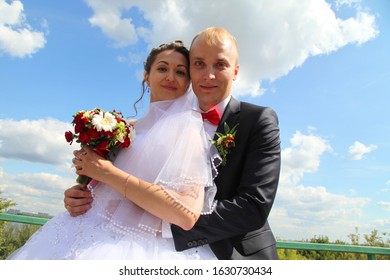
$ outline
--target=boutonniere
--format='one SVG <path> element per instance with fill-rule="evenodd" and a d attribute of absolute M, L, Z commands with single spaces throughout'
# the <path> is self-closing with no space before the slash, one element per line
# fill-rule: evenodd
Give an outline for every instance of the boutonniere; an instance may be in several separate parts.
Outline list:
<path fill-rule="evenodd" d="M 222 165 L 226 165 L 226 158 L 231 148 L 235 147 L 235 135 L 237 131 L 236 127 L 237 128 L 238 124 L 236 125 L 231 129 L 229 127 L 225 121 L 224 126 L 224 133 L 216 132 L 217 137 L 219 138 L 216 140 L 212 140 L 211 143 L 214 144 L 218 151 L 222 159 Z"/>

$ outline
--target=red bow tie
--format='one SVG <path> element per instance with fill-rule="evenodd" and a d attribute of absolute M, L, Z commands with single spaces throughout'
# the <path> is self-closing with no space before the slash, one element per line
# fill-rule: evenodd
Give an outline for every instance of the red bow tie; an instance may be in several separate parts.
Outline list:
<path fill-rule="evenodd" d="M 220 116 L 219 115 L 215 109 L 212 110 L 206 113 L 201 113 L 203 120 L 207 120 L 211 123 L 215 125 L 218 125 L 220 120 Z"/>

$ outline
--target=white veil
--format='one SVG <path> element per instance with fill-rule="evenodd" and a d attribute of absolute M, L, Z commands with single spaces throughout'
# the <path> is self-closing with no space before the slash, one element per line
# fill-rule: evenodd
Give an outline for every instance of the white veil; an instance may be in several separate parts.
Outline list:
<path fill-rule="evenodd" d="M 156 102 L 151 103 L 149 108 L 145 115 L 135 123 L 136 139 L 129 148 L 121 150 L 114 162 L 117 167 L 148 182 L 161 186 L 169 197 L 173 199 L 188 211 L 199 214 L 209 213 L 213 211 L 216 188 L 213 181 L 213 174 L 216 174 L 216 167 L 210 162 L 219 156 L 208 139 L 203 127 L 203 122 L 199 112 L 193 111 L 194 94 L 190 88 L 183 96 L 175 100 Z M 161 220 L 139 207 L 105 184 L 99 183 L 94 189 L 94 205 L 103 217 L 110 220 L 110 229 L 127 234 L 134 234 L 145 237 L 149 234 L 154 237 L 161 229 Z"/>

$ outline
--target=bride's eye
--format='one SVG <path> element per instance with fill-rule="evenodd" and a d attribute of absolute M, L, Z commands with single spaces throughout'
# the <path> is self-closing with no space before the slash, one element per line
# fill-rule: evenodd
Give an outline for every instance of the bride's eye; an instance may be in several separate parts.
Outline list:
<path fill-rule="evenodd" d="M 187 75 L 185 71 L 181 70 L 177 70 L 176 73 L 181 76 L 186 76 Z"/>
<path fill-rule="evenodd" d="M 163 73 L 167 72 L 167 68 L 165 67 L 159 67 L 158 66 L 157 71 Z"/>

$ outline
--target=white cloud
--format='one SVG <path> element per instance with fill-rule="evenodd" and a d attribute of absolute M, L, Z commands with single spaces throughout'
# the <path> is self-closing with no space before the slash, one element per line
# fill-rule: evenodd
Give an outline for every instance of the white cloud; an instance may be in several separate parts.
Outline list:
<path fill-rule="evenodd" d="M 193 36 L 198 32 L 208 26 L 224 26 L 236 36 L 240 49 L 240 62 L 241 66 L 238 80 L 234 83 L 234 95 L 249 94 L 253 96 L 260 95 L 265 91 L 261 87 L 261 80 L 275 80 L 285 75 L 293 69 L 303 64 L 308 57 L 329 53 L 352 43 L 361 44 L 376 37 L 379 33 L 375 25 L 375 16 L 365 11 L 354 1 L 340 1 L 337 6 L 346 5 L 356 16 L 345 19 L 338 18 L 328 3 L 324 0 L 286 1 L 282 0 L 234 1 L 217 0 L 212 2 L 204 0 L 198 1 L 172 0 L 159 1 L 157 6 L 155 1 L 129 0 L 106 1 L 102 0 L 85 0 L 94 12 L 90 19 L 91 25 L 101 28 L 102 32 L 119 46 L 134 44 L 142 40 L 151 46 L 157 45 L 170 40 L 182 39 L 189 45 Z M 143 16 L 143 22 L 135 21 L 131 16 L 131 11 Z"/>
<path fill-rule="evenodd" d="M 305 173 L 309 173 L 317 171 L 320 164 L 320 158 L 324 152 L 333 150 L 332 149 L 329 143 L 321 137 L 309 134 L 310 135 L 305 135 L 298 131 L 297 131 L 290 140 L 292 146 L 283 150 L 282 155 L 282 161 L 281 184 L 289 186 L 296 185 L 301 180 Z"/>
<path fill-rule="evenodd" d="M 114 3 L 106 1 L 87 1 L 94 10 L 94 14 L 89 20 L 92 26 L 96 26 L 100 27 L 103 33 L 114 41 L 119 47 L 124 46 L 131 44 L 135 44 L 138 40 L 136 32 L 135 27 L 132 23 L 131 18 L 122 18 L 121 14 L 121 10 L 126 8 L 127 4 L 124 8 L 119 2 L 125 2 L 123 1 L 115 1 Z M 115 4 L 119 4 L 118 6 Z"/>
<path fill-rule="evenodd" d="M 315 236 L 327 236 L 332 240 L 342 240 L 346 241 L 348 236 L 354 229 L 357 225 L 361 225 L 361 220 L 363 216 L 363 207 L 370 202 L 370 198 L 358 197 L 348 197 L 344 195 L 338 195 L 328 192 L 325 187 L 306 187 L 301 185 L 294 187 L 283 187 L 281 184 L 277 195 L 277 199 L 270 216 L 270 223 L 275 235 L 284 239 L 295 240 L 309 239 Z"/>
<path fill-rule="evenodd" d="M 64 177 L 56 174 L 42 173 L 6 174 L 4 171 L 1 177 L 0 188 L 3 197 L 9 198 L 16 202 L 16 206 L 12 207 L 24 211 L 37 213 L 42 212 L 48 213 L 52 215 L 65 210 L 63 206 L 63 191 L 73 185 L 74 185 L 74 176 Z"/>
<path fill-rule="evenodd" d="M 63 205 L 63 194 L 64 190 L 75 184 L 75 180 L 76 176 L 74 170 L 71 166 L 72 151 L 78 148 L 77 144 L 71 146 L 65 141 L 64 132 L 68 130 L 72 130 L 72 125 L 55 119 L 25 120 L 18 121 L 7 119 L 0 119 L 0 158 L 4 164 L 0 169 L 0 190 L 3 192 L 2 196 L 9 198 L 18 203 L 14 208 L 24 211 L 33 212 L 45 212 L 50 214 L 54 214 L 64 210 Z M 7 171 L 13 167 L 12 161 L 25 161 L 24 169 L 30 171 L 24 172 L 19 169 L 18 172 Z M 50 173 L 46 170 L 54 169 Z M 35 169 L 37 172 L 33 173 Z"/>
<path fill-rule="evenodd" d="M 37 162 L 58 165 L 64 165 L 73 157 L 72 152 L 78 146 L 71 146 L 65 141 L 64 132 L 72 129 L 71 124 L 52 119 L 30 120 L 22 120 L 18 121 L 9 119 L 0 119 L 0 158 L 22 160 L 32 162 Z"/>
<path fill-rule="evenodd" d="M 144 59 L 145 58 L 140 55 L 141 54 L 129 52 L 127 55 L 121 55 L 117 57 L 117 60 L 120 62 L 126 62 L 130 64 L 134 64 L 141 63 Z"/>
<path fill-rule="evenodd" d="M 6 0 L 0 0 L 0 55 L 4 53 L 16 57 L 22 58 L 26 56 L 30 56 L 45 46 L 46 42 L 45 36 L 43 32 L 35 31 L 32 28 L 26 21 L 26 17 L 24 13 L 22 1 L 12 1 L 8 4 Z"/>
<path fill-rule="evenodd" d="M 327 191 L 325 187 L 320 186 L 316 187 L 305 187 L 300 185 L 292 188 L 282 188 L 280 193 L 278 193 L 278 199 L 283 206 L 288 212 L 291 217 L 306 221 L 309 224 L 322 224 L 325 222 L 331 223 L 335 221 L 348 219 L 352 217 L 356 217 L 361 216 L 362 212 L 361 208 L 369 202 L 369 198 L 356 198 L 333 194 Z"/>
<path fill-rule="evenodd" d="M 357 7 L 361 7 L 361 0 L 336 0 L 335 3 L 337 9 L 338 9 L 343 6 L 346 5 L 350 7 L 354 6 Z"/>
<path fill-rule="evenodd" d="M 378 206 L 379 206 L 383 209 L 387 211 L 390 211 L 390 202 L 388 201 L 380 201 L 382 202 L 378 202 Z"/>
<path fill-rule="evenodd" d="M 297 240 L 308 239 L 316 235 L 325 235 L 334 239 L 344 240 L 355 228 L 363 214 L 363 207 L 370 202 L 370 198 L 360 197 L 352 197 L 341 194 L 334 194 L 330 192 L 323 186 L 304 186 L 301 182 L 306 174 L 318 171 L 320 165 L 321 157 L 325 152 L 331 152 L 332 149 L 328 141 L 319 136 L 311 134 L 315 129 L 311 128 L 309 134 L 306 135 L 298 131 L 291 138 L 291 147 L 285 148 L 282 152 L 282 167 L 279 187 L 275 203 L 270 217 L 270 221 L 276 236 Z"/>
<path fill-rule="evenodd" d="M 390 231 L 390 219 L 376 219 L 378 220 L 374 220 L 373 223 L 375 225 L 378 227 L 387 227 Z M 388 231 L 384 231 L 387 233 L 388 235 Z"/>
<path fill-rule="evenodd" d="M 363 157 L 363 155 L 371 152 L 377 149 L 377 146 L 373 145 L 367 146 L 363 144 L 358 141 L 355 141 L 354 144 L 349 147 L 349 158 L 353 160 L 361 160 Z"/>

